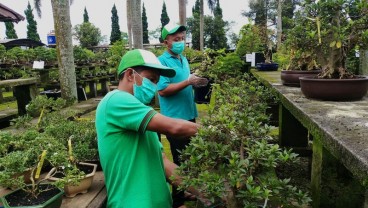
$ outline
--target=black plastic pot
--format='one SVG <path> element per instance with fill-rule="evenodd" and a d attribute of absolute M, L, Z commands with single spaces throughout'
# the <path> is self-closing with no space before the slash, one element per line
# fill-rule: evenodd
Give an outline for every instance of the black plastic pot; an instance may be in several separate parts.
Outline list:
<path fill-rule="evenodd" d="M 194 99 L 197 104 L 208 104 L 210 102 L 212 89 L 212 81 L 209 81 L 208 85 L 204 87 L 194 88 Z"/>
<path fill-rule="evenodd" d="M 257 70 L 260 71 L 277 71 L 278 67 L 278 64 L 276 63 L 257 63 L 256 66 Z"/>
<path fill-rule="evenodd" d="M 59 90 L 47 90 L 45 91 L 40 92 L 41 95 L 45 95 L 49 98 L 53 98 L 55 101 L 56 99 L 61 97 L 61 91 Z"/>

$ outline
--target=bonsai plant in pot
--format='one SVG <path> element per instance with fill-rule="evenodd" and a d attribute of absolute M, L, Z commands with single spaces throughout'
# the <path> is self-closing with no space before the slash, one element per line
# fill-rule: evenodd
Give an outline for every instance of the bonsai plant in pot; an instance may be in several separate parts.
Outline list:
<path fill-rule="evenodd" d="M 211 49 L 207 49 L 204 54 L 205 54 L 205 58 L 202 62 L 201 67 L 197 70 L 195 72 L 198 76 L 205 77 L 210 80 L 209 81 L 208 85 L 203 87 L 194 88 L 195 100 L 198 103 L 209 103 L 211 97 L 211 93 L 212 89 L 211 85 L 220 81 L 225 80 L 231 77 L 236 77 L 242 74 L 242 68 L 244 63 L 236 53 L 225 53 L 224 50 L 220 50 L 216 51 Z"/>
<path fill-rule="evenodd" d="M 43 123 L 48 125 L 44 127 L 44 133 L 50 135 L 58 135 L 54 137 L 69 150 L 66 155 L 67 163 L 55 165 L 53 169 L 52 168 L 48 174 L 49 180 L 56 181 L 64 186 L 65 195 L 68 197 L 73 197 L 80 193 L 86 193 L 91 186 L 93 181 L 93 178 L 97 169 L 97 164 L 84 162 L 89 161 L 99 162 L 98 158 L 97 149 L 96 131 L 95 130 L 93 121 L 82 119 L 76 119 L 72 117 L 65 119 L 64 114 L 60 114 L 60 112 L 55 112 L 43 119 Z M 49 124 L 53 122 L 53 126 Z M 56 120 L 58 124 L 55 124 Z"/>
<path fill-rule="evenodd" d="M 274 168 L 281 163 L 295 160 L 297 155 L 288 150 L 283 150 L 276 144 L 272 144 L 268 135 L 270 129 L 265 124 L 268 118 L 264 113 L 267 106 L 263 101 L 262 87 L 251 81 L 249 77 L 242 77 L 242 79 L 232 78 L 220 83 L 220 88 L 214 92 L 217 99 L 216 103 L 209 109 L 208 116 L 201 121 L 202 127 L 186 149 L 182 153 L 183 164 L 178 168 L 183 180 L 183 188 L 195 187 L 207 198 L 217 204 L 222 204 L 229 208 L 246 207 L 280 207 L 293 204 L 290 202 L 308 203 L 309 199 L 305 193 L 290 185 L 288 180 L 277 178 Z"/>
<path fill-rule="evenodd" d="M 347 54 L 358 47 L 361 49 L 367 48 L 368 42 L 368 4 L 364 1 L 324 1 L 308 1 L 304 6 L 303 10 L 306 16 L 309 20 L 314 22 L 314 31 L 320 31 L 313 46 L 314 51 L 322 51 L 324 55 L 321 63 L 322 67 L 322 72 L 316 77 L 311 78 L 305 77 L 300 78 L 301 84 L 301 89 L 305 97 L 326 100 L 359 100 L 365 95 L 368 89 L 368 77 L 354 75 L 346 68 L 347 60 Z"/>
<path fill-rule="evenodd" d="M 13 148 L 4 156 L 0 158 L 0 183 L 2 186 L 9 187 L 16 190 L 10 192 L 1 198 L 4 207 L 59 207 L 61 206 L 63 191 L 51 183 L 45 183 L 46 179 L 40 177 L 41 170 L 44 162 L 46 161 L 59 161 L 59 156 L 53 152 L 58 152 L 64 148 L 64 147 L 53 138 L 32 129 L 21 135 L 14 135 L 17 144 L 12 145 Z M 18 173 L 25 170 L 30 170 L 29 180 L 31 184 L 27 184 L 24 175 Z"/>

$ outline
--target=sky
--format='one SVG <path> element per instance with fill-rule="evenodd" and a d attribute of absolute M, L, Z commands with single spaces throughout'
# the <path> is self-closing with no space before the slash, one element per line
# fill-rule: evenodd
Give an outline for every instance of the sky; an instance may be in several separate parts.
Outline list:
<path fill-rule="evenodd" d="M 103 36 L 106 36 L 106 40 L 109 41 L 111 30 L 111 10 L 114 3 L 116 6 L 118 11 L 120 30 L 124 32 L 127 32 L 126 13 L 126 0 L 104 0 L 100 1 L 96 0 L 74 0 L 74 1 L 70 8 L 72 26 L 83 23 L 83 16 L 85 6 L 88 12 L 90 22 L 100 29 Z M 232 25 L 231 31 L 238 34 L 241 27 L 247 23 L 247 19 L 241 15 L 242 11 L 248 10 L 248 0 L 220 0 L 220 5 L 223 11 L 223 18 L 225 21 L 234 22 Z M 37 29 L 42 42 L 47 44 L 47 35 L 53 28 L 53 18 L 50 0 L 41 0 L 42 5 L 41 9 L 42 15 L 40 19 L 34 9 L 33 13 L 37 24 Z M 161 26 L 160 17 L 164 0 L 142 0 L 145 6 L 148 20 L 148 30 L 154 30 Z M 1 3 L 8 7 L 25 16 L 24 11 L 28 5 L 28 0 L 0 0 Z M 170 21 L 179 22 L 178 5 L 178 0 L 165 0 L 166 6 Z M 19 38 L 26 38 L 27 26 L 27 21 L 25 20 L 15 24 L 15 29 Z M 195 0 L 187 0 L 187 17 L 192 16 L 192 7 L 194 6 Z M 6 37 L 5 32 L 5 24 L 0 22 L 0 39 L 4 39 Z M 210 16 L 211 12 L 209 10 L 205 0 L 205 14 Z M 29 0 L 33 9 L 34 2 L 33 0 Z M 155 40 L 151 40 L 150 43 L 155 43 Z"/>

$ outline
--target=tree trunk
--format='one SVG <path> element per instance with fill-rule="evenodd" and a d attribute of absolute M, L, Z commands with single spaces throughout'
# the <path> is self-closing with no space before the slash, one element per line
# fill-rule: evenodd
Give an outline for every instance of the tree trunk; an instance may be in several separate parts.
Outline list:
<path fill-rule="evenodd" d="M 180 25 L 186 25 L 186 0 L 179 0 L 179 17 Z"/>
<path fill-rule="evenodd" d="M 200 51 L 203 51 L 204 47 L 204 3 L 203 1 L 205 0 L 200 0 Z"/>
<path fill-rule="evenodd" d="M 278 0 L 277 18 L 277 50 L 278 52 L 281 46 L 282 40 L 282 6 L 283 0 Z"/>
<path fill-rule="evenodd" d="M 132 5 L 131 3 L 132 11 L 132 25 L 133 41 L 133 45 L 134 49 L 143 49 L 143 30 L 142 26 L 141 7 L 141 0 L 132 0 Z"/>
<path fill-rule="evenodd" d="M 226 201 L 226 207 L 229 208 L 236 208 L 241 207 L 235 196 L 235 192 L 232 189 L 228 182 L 225 182 L 225 189 L 227 190 Z"/>
<path fill-rule="evenodd" d="M 360 61 L 359 74 L 364 75 L 368 75 L 368 50 L 363 50 L 362 48 L 359 52 L 360 55 L 359 56 Z"/>
<path fill-rule="evenodd" d="M 127 22 L 128 36 L 128 40 L 129 50 L 133 49 L 132 48 L 132 5 L 131 7 L 132 3 L 133 0 L 127 0 L 126 4 L 127 18 Z"/>
<path fill-rule="evenodd" d="M 54 20 L 54 26 L 56 38 L 56 47 L 58 60 L 59 74 L 60 83 L 61 91 L 62 98 L 71 101 L 77 102 L 77 94 L 76 77 L 74 61 L 72 39 L 72 27 L 70 17 L 70 11 L 69 0 L 53 0 L 51 1 Z"/>

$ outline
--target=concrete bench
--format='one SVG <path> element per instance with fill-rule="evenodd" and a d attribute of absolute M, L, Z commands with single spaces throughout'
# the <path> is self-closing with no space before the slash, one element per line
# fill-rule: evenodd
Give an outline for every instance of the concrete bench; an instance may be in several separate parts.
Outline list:
<path fill-rule="evenodd" d="M 13 87 L 14 97 L 16 97 L 17 101 L 18 109 L 18 114 L 23 116 L 26 112 L 26 105 L 33 99 L 38 95 L 37 82 L 38 80 L 35 78 L 28 78 L 26 79 L 16 79 L 4 80 L 0 81 L 0 88 Z"/>
<path fill-rule="evenodd" d="M 279 119 L 280 125 L 279 129 L 280 145 L 299 148 L 308 148 L 312 143 L 312 152 L 311 188 L 313 203 L 313 207 L 319 207 L 320 203 L 322 177 L 323 171 L 326 167 L 326 161 L 331 155 L 353 175 L 360 183 L 366 185 L 368 176 L 368 96 L 364 97 L 361 101 L 349 102 L 332 102 L 307 99 L 301 92 L 300 88 L 283 86 L 280 79 L 280 71 L 272 72 L 261 72 L 252 70 L 251 73 L 266 86 L 275 90 L 275 92 L 280 99 L 279 111 L 280 115 Z M 362 202 L 367 208 L 367 196 Z M 313 137 L 312 141 L 308 134 Z M 359 186 L 364 190 L 364 186 Z M 362 194 L 364 197 L 365 191 Z"/>

